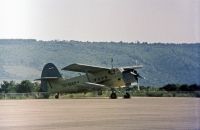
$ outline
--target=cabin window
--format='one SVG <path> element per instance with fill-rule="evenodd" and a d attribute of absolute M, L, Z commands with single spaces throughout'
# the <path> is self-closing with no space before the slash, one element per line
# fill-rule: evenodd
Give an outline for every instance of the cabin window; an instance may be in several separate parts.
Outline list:
<path fill-rule="evenodd" d="M 93 80 L 96 81 L 96 78 Z"/>

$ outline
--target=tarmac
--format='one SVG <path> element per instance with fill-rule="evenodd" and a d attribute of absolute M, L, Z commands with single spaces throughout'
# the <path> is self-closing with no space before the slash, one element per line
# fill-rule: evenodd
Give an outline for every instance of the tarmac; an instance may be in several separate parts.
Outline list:
<path fill-rule="evenodd" d="M 200 98 L 155 97 L 133 97 L 130 99 L 45 99 L 40 99 L 12 100 L 0 100 L 0 130 L 200 130 Z"/>

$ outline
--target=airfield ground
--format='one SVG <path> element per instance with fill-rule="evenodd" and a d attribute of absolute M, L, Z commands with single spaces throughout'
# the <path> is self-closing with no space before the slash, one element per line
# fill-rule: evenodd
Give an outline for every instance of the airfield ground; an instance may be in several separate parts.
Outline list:
<path fill-rule="evenodd" d="M 114 100 L 108 99 L 63 99 L 55 100 L 57 99 L 38 100 L 34 99 L 30 100 L 0 100 L 0 130 L 64 130 L 68 129 L 73 130 L 150 130 L 148 129 L 155 130 L 200 130 L 200 98 L 194 98 L 156 97 L 134 97 L 131 99 L 118 99 Z"/>

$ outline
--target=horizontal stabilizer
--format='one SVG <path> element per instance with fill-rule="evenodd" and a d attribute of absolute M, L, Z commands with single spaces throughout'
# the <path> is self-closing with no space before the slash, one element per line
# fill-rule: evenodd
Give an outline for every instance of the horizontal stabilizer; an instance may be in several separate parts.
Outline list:
<path fill-rule="evenodd" d="M 39 79 L 34 79 L 37 80 L 52 80 L 60 78 L 58 77 L 42 77 Z"/>

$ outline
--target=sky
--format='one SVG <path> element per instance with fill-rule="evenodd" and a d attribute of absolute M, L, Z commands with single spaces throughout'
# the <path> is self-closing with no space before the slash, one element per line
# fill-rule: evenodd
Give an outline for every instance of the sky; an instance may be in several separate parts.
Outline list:
<path fill-rule="evenodd" d="M 168 42 L 183 43 L 200 42 L 200 0 L 0 0 L 0 39 L 14 38 L 27 39 L 50 40 L 67 40 L 90 41 L 115 41 L 134 42 L 138 41 L 145 42 Z"/>

